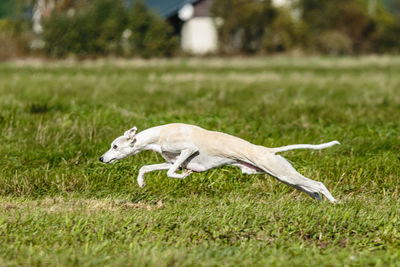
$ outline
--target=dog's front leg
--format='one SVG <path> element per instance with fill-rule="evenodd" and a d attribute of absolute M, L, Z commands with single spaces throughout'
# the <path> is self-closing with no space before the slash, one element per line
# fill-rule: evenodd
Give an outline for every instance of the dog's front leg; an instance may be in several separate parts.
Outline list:
<path fill-rule="evenodd" d="M 161 163 L 163 164 L 146 165 L 141 167 L 139 171 L 139 174 L 137 178 L 137 181 L 140 187 L 144 187 L 145 186 L 144 179 L 144 174 L 145 174 L 152 171 L 160 170 L 164 170 L 168 169 L 173 165 L 169 163 Z"/>
<path fill-rule="evenodd" d="M 183 162 L 184 162 L 191 156 L 199 150 L 195 147 L 192 147 L 184 150 L 183 150 L 177 159 L 174 163 L 169 169 L 167 173 L 168 177 L 173 178 L 179 179 L 183 179 L 187 177 L 191 172 L 190 170 L 187 170 L 180 174 L 176 172 Z"/>

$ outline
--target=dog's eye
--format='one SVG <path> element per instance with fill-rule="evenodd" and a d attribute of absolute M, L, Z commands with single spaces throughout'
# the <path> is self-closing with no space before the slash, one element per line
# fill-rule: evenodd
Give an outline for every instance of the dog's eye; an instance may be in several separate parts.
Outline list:
<path fill-rule="evenodd" d="M 115 145 L 114 144 L 113 149 L 117 149 L 118 147 L 119 146 Z"/>

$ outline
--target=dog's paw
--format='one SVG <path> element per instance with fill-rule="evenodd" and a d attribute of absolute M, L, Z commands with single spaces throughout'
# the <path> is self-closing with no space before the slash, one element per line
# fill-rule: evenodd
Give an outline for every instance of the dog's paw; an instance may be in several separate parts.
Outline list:
<path fill-rule="evenodd" d="M 143 188 L 145 185 L 145 183 L 143 179 L 138 179 L 137 181 L 140 188 Z"/>
<path fill-rule="evenodd" d="M 334 204 L 338 205 L 342 204 L 342 202 L 338 200 L 334 199 L 330 201 L 333 205 Z"/>

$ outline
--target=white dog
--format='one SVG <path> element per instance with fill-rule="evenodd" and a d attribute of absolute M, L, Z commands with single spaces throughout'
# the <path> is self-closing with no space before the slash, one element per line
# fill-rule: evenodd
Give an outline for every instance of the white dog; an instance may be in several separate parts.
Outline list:
<path fill-rule="evenodd" d="M 168 177 L 182 179 L 186 178 L 191 172 L 203 172 L 216 167 L 226 165 L 238 166 L 242 172 L 247 174 L 266 173 L 276 178 L 280 181 L 296 188 L 321 201 L 320 193 L 326 196 L 330 202 L 337 202 L 324 185 L 324 184 L 305 177 L 296 171 L 288 161 L 275 153 L 296 149 L 323 149 L 340 143 L 335 141 L 318 145 L 300 144 L 274 148 L 270 148 L 252 144 L 242 139 L 224 133 L 206 130 L 196 126 L 178 123 L 174 123 L 150 128 L 136 134 L 137 128 L 135 127 L 125 132 L 123 136 L 118 137 L 112 142 L 111 147 L 105 154 L 101 156 L 100 161 L 107 164 L 140 152 L 144 150 L 150 150 L 158 152 L 165 159 L 166 163 L 142 166 L 139 171 L 137 181 L 140 187 L 144 186 L 144 174 L 156 170 L 167 170 Z M 180 169 L 184 169 L 183 173 L 176 173 Z"/>

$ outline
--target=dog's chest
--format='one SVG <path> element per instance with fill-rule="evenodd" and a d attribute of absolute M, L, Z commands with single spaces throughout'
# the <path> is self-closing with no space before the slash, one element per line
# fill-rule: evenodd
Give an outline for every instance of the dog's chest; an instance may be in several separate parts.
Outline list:
<path fill-rule="evenodd" d="M 170 163 L 174 163 L 178 157 L 179 157 L 180 153 L 176 153 L 165 151 L 161 151 L 161 155 L 166 161 L 166 162 Z"/>
<path fill-rule="evenodd" d="M 219 157 L 212 156 L 202 153 L 196 152 L 183 163 L 180 167 L 191 170 L 197 172 L 201 172 L 220 166 L 234 163 L 235 161 L 231 159 Z M 181 153 L 175 153 L 164 151 L 162 151 L 161 154 L 164 159 L 169 163 L 174 163 L 177 159 Z"/>

